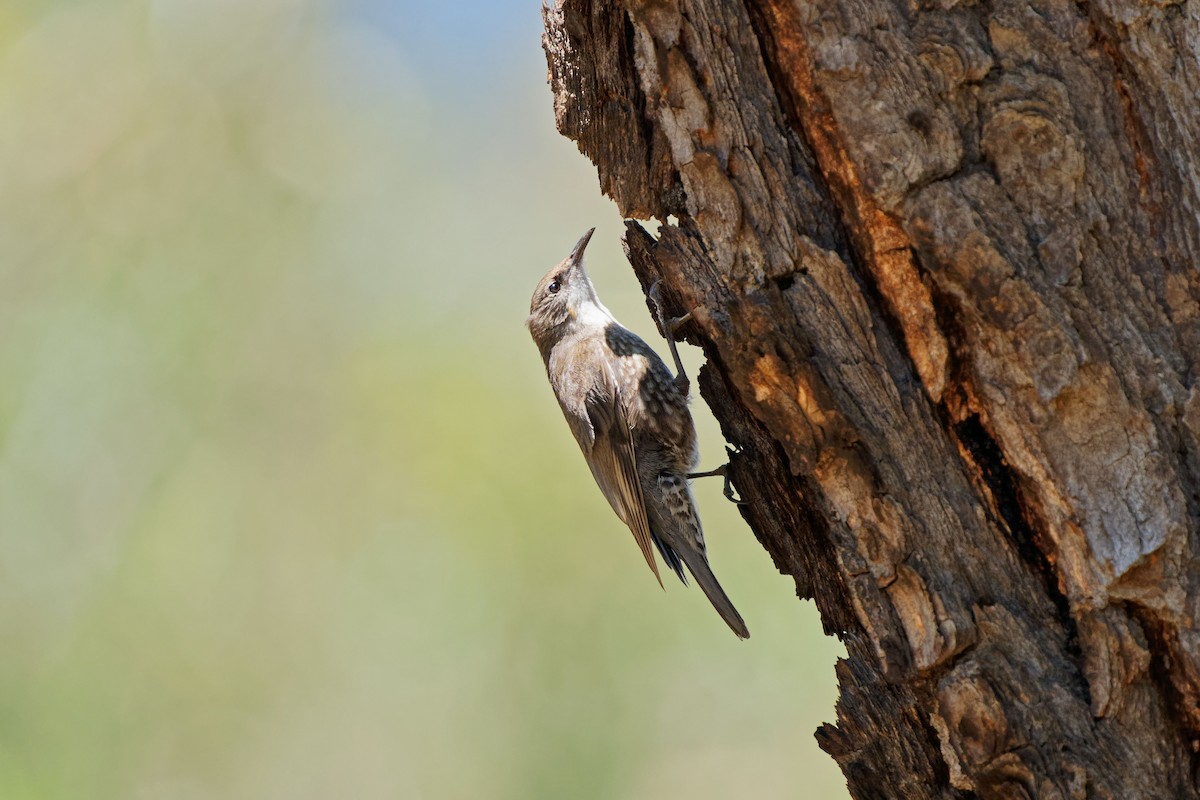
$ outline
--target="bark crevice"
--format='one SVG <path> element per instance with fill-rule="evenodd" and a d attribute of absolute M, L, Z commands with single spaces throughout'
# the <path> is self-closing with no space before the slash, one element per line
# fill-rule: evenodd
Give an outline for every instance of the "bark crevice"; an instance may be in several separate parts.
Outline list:
<path fill-rule="evenodd" d="M 1065 632 L 1064 646 L 1071 663 L 1075 664 L 1076 689 L 1088 703 L 1092 704 L 1088 682 L 1082 670 L 1083 657 L 1077 628 L 1068 597 L 1061 591 L 1049 544 L 1027 520 L 1018 480 L 1004 462 L 1003 453 L 977 414 L 972 414 L 954 425 L 954 434 L 970 458 L 991 500 L 991 506 L 1001 518 L 1020 559 L 1037 579 L 1055 609 L 1057 622 Z"/>

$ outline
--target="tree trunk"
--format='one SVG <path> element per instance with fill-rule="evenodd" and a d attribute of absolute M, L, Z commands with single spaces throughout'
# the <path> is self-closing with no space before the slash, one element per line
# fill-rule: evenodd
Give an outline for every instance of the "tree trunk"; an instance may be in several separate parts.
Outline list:
<path fill-rule="evenodd" d="M 841 764 L 854 797 L 1195 798 L 1200 737 L 1200 363 L 1200 0 L 991 0 L 810 0 L 564 0 L 545 12 L 545 40 L 558 125 L 598 166 L 601 185 L 627 217 L 662 221 L 657 238 L 627 222 L 626 251 L 644 287 L 661 277 L 671 313 L 698 310 L 683 332 L 707 354 L 699 385 L 732 446 L 731 471 L 754 534 L 849 650 L 839 669 L 838 723 L 818 730 L 819 744 Z"/>

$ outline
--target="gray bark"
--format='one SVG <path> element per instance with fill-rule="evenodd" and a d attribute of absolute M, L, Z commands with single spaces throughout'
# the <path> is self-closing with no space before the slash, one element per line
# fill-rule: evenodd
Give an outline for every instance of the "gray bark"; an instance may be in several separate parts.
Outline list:
<path fill-rule="evenodd" d="M 545 40 L 558 127 L 595 162 L 603 189 L 629 218 L 662 220 L 657 239 L 632 220 L 625 231 L 628 256 L 644 287 L 661 278 L 673 313 L 699 309 L 683 333 L 707 355 L 699 386 L 734 450 L 730 465 L 748 523 L 774 561 L 819 608 L 827 630 L 845 641 L 837 722 L 816 732 L 858 797 L 1194 798 L 1200 741 L 1200 388 L 1200 2 L 873 0 L 565 0 L 545 13 Z"/>

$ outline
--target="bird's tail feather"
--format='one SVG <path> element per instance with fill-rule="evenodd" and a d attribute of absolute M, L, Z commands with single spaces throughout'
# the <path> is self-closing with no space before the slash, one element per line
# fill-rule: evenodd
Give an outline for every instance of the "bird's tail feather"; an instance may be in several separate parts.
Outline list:
<path fill-rule="evenodd" d="M 717 611 L 736 635 L 741 639 L 747 639 L 750 635 L 745 623 L 717 580 L 710 567 L 704 554 L 699 552 L 685 552 L 680 554 L 698 584 Z"/>
<path fill-rule="evenodd" d="M 676 573 L 683 584 L 687 586 L 687 579 L 683 564 L 679 555 L 656 534 L 652 532 L 652 540 L 667 566 Z"/>

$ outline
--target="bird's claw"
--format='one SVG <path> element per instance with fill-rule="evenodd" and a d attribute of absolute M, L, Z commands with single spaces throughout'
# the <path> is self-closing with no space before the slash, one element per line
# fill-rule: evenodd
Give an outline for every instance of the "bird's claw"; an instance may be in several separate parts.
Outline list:
<path fill-rule="evenodd" d="M 729 473 L 729 464 L 727 463 L 716 469 L 706 472 L 692 473 L 687 476 L 689 479 L 705 477 L 720 476 L 723 478 L 723 495 L 730 501 L 739 506 L 747 505 L 748 503 L 736 496 Z"/>
<path fill-rule="evenodd" d="M 692 312 L 688 312 L 678 317 L 667 318 L 664 305 L 661 298 L 661 288 L 662 280 L 658 279 L 653 283 L 648 291 L 648 298 L 653 303 L 655 310 L 655 319 L 662 335 L 669 340 L 676 339 L 675 335 L 679 329 L 693 318 Z"/>
<path fill-rule="evenodd" d="M 665 338 L 669 338 L 669 333 L 666 326 L 666 320 L 663 303 L 661 297 L 661 289 L 662 279 L 657 279 L 650 287 L 647 294 L 648 298 L 654 307 L 654 314 L 656 323 L 659 327 L 660 333 Z"/>
<path fill-rule="evenodd" d="M 647 293 L 648 298 L 654 306 L 654 316 L 661 333 L 667 341 L 676 369 L 674 381 L 679 390 L 686 396 L 689 390 L 690 382 L 684 371 L 676 346 L 676 333 L 681 326 L 692 319 L 692 314 L 689 312 L 680 317 L 666 319 L 664 305 L 661 298 L 661 288 L 662 280 L 658 279 L 650 287 Z"/>

